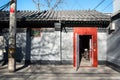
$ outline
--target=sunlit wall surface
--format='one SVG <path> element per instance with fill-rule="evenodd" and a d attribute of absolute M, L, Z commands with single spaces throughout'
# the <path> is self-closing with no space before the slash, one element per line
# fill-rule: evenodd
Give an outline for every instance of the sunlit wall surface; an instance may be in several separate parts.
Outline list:
<path fill-rule="evenodd" d="M 118 11 L 119 9 L 120 11 L 120 0 L 113 0 L 113 11 L 114 13 Z"/>

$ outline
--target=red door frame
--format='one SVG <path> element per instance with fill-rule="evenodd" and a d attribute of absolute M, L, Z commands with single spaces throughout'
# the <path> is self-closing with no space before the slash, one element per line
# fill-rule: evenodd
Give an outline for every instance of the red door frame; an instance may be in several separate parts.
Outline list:
<path fill-rule="evenodd" d="M 97 27 L 74 27 L 74 28 L 73 32 L 74 30 L 73 37 L 74 35 L 73 40 L 73 51 L 74 49 L 73 56 L 73 66 L 76 67 L 76 40 L 75 36 L 76 34 L 81 35 L 92 35 L 93 45 L 93 56 L 94 54 L 93 58 L 93 62 L 92 67 L 97 67 L 98 63 L 97 54 Z"/>

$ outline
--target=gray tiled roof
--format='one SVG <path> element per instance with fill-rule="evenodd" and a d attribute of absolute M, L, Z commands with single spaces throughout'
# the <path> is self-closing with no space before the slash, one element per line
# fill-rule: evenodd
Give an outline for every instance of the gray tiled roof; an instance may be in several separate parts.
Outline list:
<path fill-rule="evenodd" d="M 17 11 L 17 20 L 20 21 L 24 20 L 27 21 L 60 21 L 58 20 L 65 21 L 108 21 L 110 20 L 110 16 L 108 15 L 106 15 L 102 13 L 98 12 L 94 10 L 73 10 L 65 11 L 67 10 L 62 10 L 60 11 L 44 11 L 40 12 L 36 11 Z M 0 21 L 8 21 L 9 19 L 9 12 L 7 11 L 3 11 L 1 12 L 0 13 Z"/>

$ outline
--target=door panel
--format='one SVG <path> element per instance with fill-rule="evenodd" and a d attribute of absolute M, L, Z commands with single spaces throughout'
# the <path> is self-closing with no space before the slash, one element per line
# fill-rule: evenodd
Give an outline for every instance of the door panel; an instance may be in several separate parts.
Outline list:
<path fill-rule="evenodd" d="M 90 46 L 90 52 L 89 50 L 90 54 L 90 63 L 92 66 L 93 63 L 93 59 L 92 61 L 93 57 L 92 59 L 93 55 L 92 57 L 92 40 L 91 38 L 89 42 Z"/>
<path fill-rule="evenodd" d="M 79 36 L 80 35 L 76 34 L 76 71 L 79 69 L 80 65 L 80 57 L 79 50 L 80 52 L 79 47 L 80 49 L 79 44 Z"/>

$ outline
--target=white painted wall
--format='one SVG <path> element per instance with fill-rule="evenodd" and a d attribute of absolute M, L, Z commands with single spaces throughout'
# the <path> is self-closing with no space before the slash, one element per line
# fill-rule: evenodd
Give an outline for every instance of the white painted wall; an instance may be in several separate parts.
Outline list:
<path fill-rule="evenodd" d="M 61 43 L 60 40 L 60 33 L 59 31 L 55 32 L 54 31 L 52 32 L 42 32 L 40 37 L 31 37 L 31 38 L 30 42 L 25 43 L 26 39 L 25 40 L 26 36 L 25 38 L 26 35 L 22 33 L 16 34 L 18 35 L 16 36 L 20 38 L 17 38 L 17 42 L 18 45 L 21 46 L 22 52 L 24 54 L 26 50 L 26 54 L 29 55 L 30 55 L 30 59 L 31 61 L 46 60 L 51 61 L 49 60 L 54 61 L 60 61 L 61 59 L 61 57 L 63 61 L 68 61 L 72 62 L 73 60 L 73 34 L 72 30 L 71 32 L 62 32 L 61 35 Z M 105 61 L 106 59 L 107 41 L 106 43 L 107 39 L 107 35 L 106 32 L 99 32 L 99 30 L 97 35 L 98 37 L 98 60 L 101 61 Z M 29 46 L 25 48 L 26 44 L 31 44 L 29 48 Z M 61 45 L 61 52 L 60 49 L 60 43 Z M 29 52 L 30 50 L 30 54 Z M 21 39 L 20 37 L 21 36 Z M 19 40 L 20 39 L 22 40 Z M 61 56 L 62 54 L 62 57 Z"/>
<path fill-rule="evenodd" d="M 16 55 L 15 53 L 16 57 L 16 61 L 17 60 L 20 62 L 26 59 L 25 58 L 27 52 L 27 48 L 26 43 L 27 45 L 26 33 L 25 32 L 23 33 L 19 33 L 19 31 L 16 35 Z"/>
<path fill-rule="evenodd" d="M 65 33 L 67 32 L 62 32 L 62 52 L 63 56 L 62 54 L 62 60 L 68 60 L 73 61 L 73 32 L 69 32 Z"/>
<path fill-rule="evenodd" d="M 107 36 L 106 32 L 98 32 L 97 37 L 98 35 L 98 60 L 101 61 L 106 61 L 106 57 L 107 45 Z"/>
<path fill-rule="evenodd" d="M 31 60 L 49 60 L 60 61 L 60 32 L 58 31 L 54 32 L 42 32 L 40 37 L 31 37 Z"/>
<path fill-rule="evenodd" d="M 17 50 L 16 59 L 17 57 L 18 61 L 22 61 L 26 59 L 26 60 L 37 61 L 43 60 L 50 61 L 60 61 L 62 59 L 64 61 L 68 61 L 72 62 L 73 60 L 73 32 L 71 31 L 64 32 L 64 30 L 60 35 L 60 31 L 56 31 L 48 32 L 50 31 L 46 32 L 48 31 L 44 32 L 41 32 L 41 35 L 36 37 L 32 37 L 28 31 L 27 30 L 23 32 L 18 32 L 16 36 L 16 42 Z M 106 44 L 107 37 L 106 32 L 104 32 L 98 31 L 97 38 L 98 36 L 98 60 L 103 61 L 107 60 L 106 59 L 106 51 L 107 47 L 106 46 L 107 42 Z M 8 36 L 7 38 L 6 36 L 6 40 L 8 40 Z M 61 36 L 61 41 L 60 39 Z M 7 36 L 7 34 L 5 35 Z"/>

